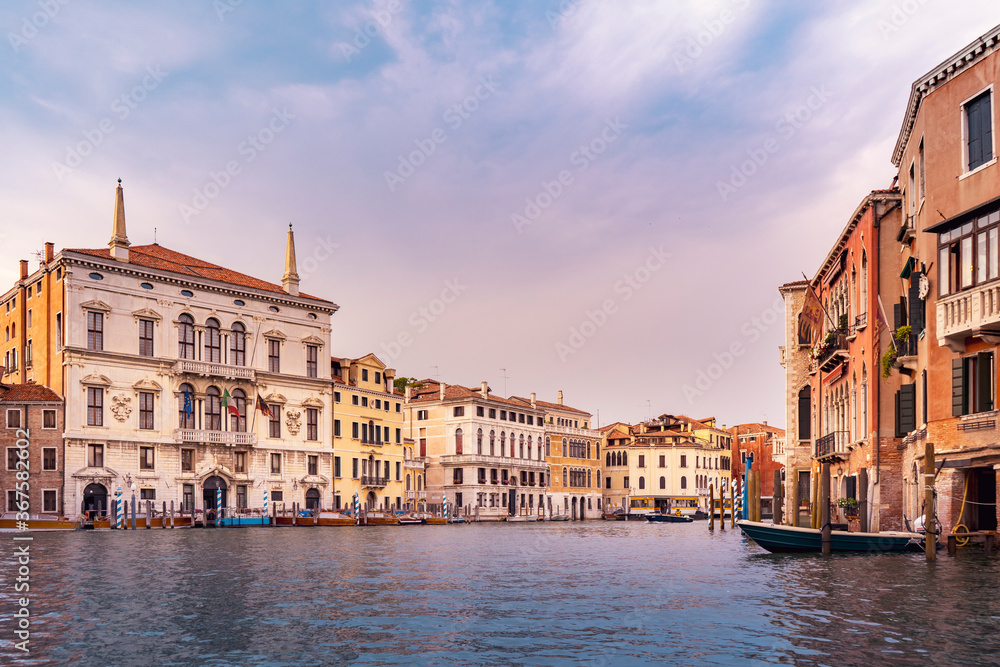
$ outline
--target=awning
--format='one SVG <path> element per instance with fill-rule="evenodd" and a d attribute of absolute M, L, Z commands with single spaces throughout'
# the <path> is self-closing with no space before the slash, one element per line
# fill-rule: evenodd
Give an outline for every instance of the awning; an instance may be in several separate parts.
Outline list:
<path fill-rule="evenodd" d="M 908 279 L 916 266 L 916 261 L 914 257 L 908 258 L 900 275 L 901 279 Z"/>

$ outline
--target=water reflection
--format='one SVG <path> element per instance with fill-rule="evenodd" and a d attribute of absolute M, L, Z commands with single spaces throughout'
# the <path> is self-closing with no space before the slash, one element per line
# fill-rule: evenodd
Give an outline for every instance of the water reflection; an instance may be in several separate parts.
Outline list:
<path fill-rule="evenodd" d="M 748 664 L 943 664 L 994 660 L 1000 604 L 992 594 L 1000 563 L 970 551 L 928 566 L 919 555 L 767 556 L 732 530 L 710 534 L 705 523 L 652 525 L 591 521 L 584 524 L 539 524 L 346 528 L 298 528 L 67 533 L 36 536 L 33 547 L 32 652 L 25 664 L 428 664 Z M 0 562 L 0 604 L 12 610 L 13 548 L 7 548 Z M 12 618 L 0 615 L 1 660 L 24 659 L 11 648 Z"/>

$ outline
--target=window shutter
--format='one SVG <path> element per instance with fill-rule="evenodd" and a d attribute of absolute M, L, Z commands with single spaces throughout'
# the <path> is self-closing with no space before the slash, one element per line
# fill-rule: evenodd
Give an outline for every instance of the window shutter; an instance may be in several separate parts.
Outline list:
<path fill-rule="evenodd" d="M 992 152 L 992 122 L 991 99 L 991 93 L 984 94 L 981 113 L 982 131 L 982 143 L 983 163 L 990 161 L 993 157 Z"/>
<path fill-rule="evenodd" d="M 920 279 L 924 274 L 921 272 L 915 272 L 911 274 L 908 298 L 909 298 L 909 321 L 912 328 L 912 333 L 914 336 L 924 330 L 925 326 L 925 303 L 919 296 L 919 285 Z"/>
<path fill-rule="evenodd" d="M 893 320 L 893 333 L 902 325 L 902 320 L 901 305 L 902 304 L 898 303 L 893 305 L 893 311 L 894 315 Z"/>
<path fill-rule="evenodd" d="M 901 435 L 905 435 L 915 430 L 916 384 L 909 384 L 901 386 L 899 394 L 899 413 L 900 431 Z"/>
<path fill-rule="evenodd" d="M 987 412 L 993 409 L 993 352 L 983 352 L 978 354 L 977 361 L 977 412 Z"/>
<path fill-rule="evenodd" d="M 965 414 L 964 370 L 962 357 L 952 360 L 952 402 L 953 416 L 960 416 Z"/>
<path fill-rule="evenodd" d="M 981 153 L 982 141 L 980 127 L 980 107 L 979 100 L 975 100 L 967 106 L 966 111 L 967 116 L 966 120 L 968 135 L 968 169 L 971 170 L 982 164 Z"/>
<path fill-rule="evenodd" d="M 903 434 L 901 430 L 900 407 L 900 392 L 898 389 L 894 395 L 894 423 L 895 437 L 903 437 Z"/>
<path fill-rule="evenodd" d="M 810 423 L 811 421 L 811 402 L 810 393 L 806 392 L 800 392 L 798 404 L 798 436 L 799 440 L 811 440 L 811 435 Z"/>

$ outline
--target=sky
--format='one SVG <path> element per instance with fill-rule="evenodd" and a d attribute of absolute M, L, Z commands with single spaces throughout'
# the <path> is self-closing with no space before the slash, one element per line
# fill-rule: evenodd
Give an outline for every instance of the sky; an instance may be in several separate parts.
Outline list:
<path fill-rule="evenodd" d="M 784 375 L 779 360 L 784 314 L 778 286 L 814 273 L 865 194 L 893 183 L 891 157 L 913 81 L 1000 21 L 995 2 L 926 0 L 805 3 L 728 0 L 685 2 L 562 0 L 514 2 L 260 2 L 144 3 L 40 0 L 0 4 L 0 129 L 7 158 L 0 162 L 0 286 L 14 284 L 18 259 L 32 259 L 48 240 L 59 248 L 104 247 L 110 238 L 116 181 L 122 178 L 130 242 L 153 243 L 277 283 L 281 280 L 287 224 L 294 224 L 302 291 L 339 304 L 331 323 L 334 356 L 358 357 L 372 351 L 401 375 L 475 386 L 485 379 L 495 393 L 553 400 L 561 389 L 568 405 L 592 412 L 596 423 L 634 422 L 664 413 L 716 418 L 724 425 L 763 420 L 784 426 Z"/>

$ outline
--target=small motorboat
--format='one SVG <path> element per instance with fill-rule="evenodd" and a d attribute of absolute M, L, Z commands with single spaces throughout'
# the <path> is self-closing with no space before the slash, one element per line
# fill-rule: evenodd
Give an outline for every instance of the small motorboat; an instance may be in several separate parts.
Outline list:
<path fill-rule="evenodd" d="M 775 553 L 795 553 L 822 552 L 822 531 L 818 529 L 768 524 L 743 520 L 735 522 L 747 537 L 766 550 Z M 924 549 L 924 535 L 899 531 L 868 533 L 831 530 L 831 550 L 841 552 L 897 552 L 920 551 Z"/>
<path fill-rule="evenodd" d="M 646 520 L 651 523 L 669 522 L 676 523 L 690 523 L 694 521 L 693 517 L 684 515 L 679 512 L 673 514 L 665 513 L 653 513 L 645 515 Z"/>
<path fill-rule="evenodd" d="M 399 517 L 399 525 L 403 526 L 406 525 L 423 525 L 427 523 L 426 519 L 416 515 L 403 515 Z"/>
<path fill-rule="evenodd" d="M 558 522 L 566 521 L 570 521 L 570 516 L 566 514 L 556 514 L 551 516 L 548 520 L 551 521 L 560 521 Z"/>
<path fill-rule="evenodd" d="M 530 515 L 511 515 L 506 517 L 506 522 L 535 522 L 539 519 L 537 515 L 532 514 Z"/>
<path fill-rule="evenodd" d="M 30 514 L 26 520 L 17 518 L 18 514 L 13 511 L 0 516 L 0 532 L 19 532 L 29 530 L 33 531 L 40 530 L 74 530 L 80 527 L 81 523 L 61 516 L 41 514 Z"/>

